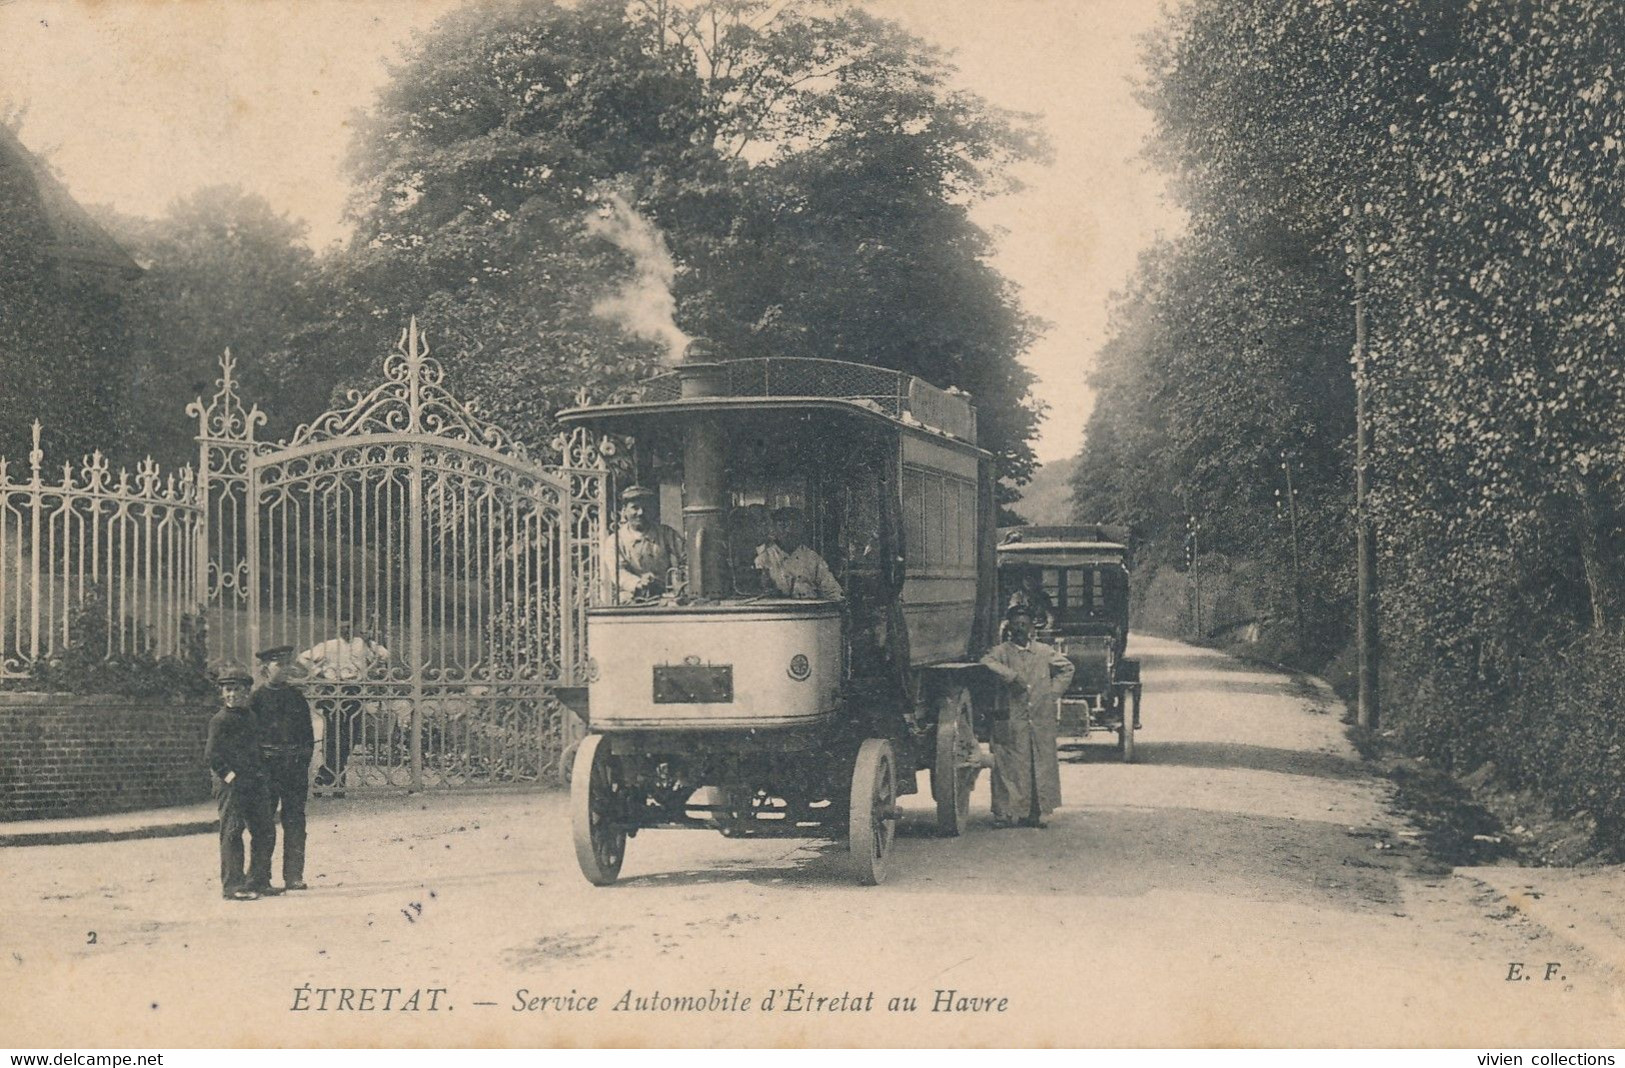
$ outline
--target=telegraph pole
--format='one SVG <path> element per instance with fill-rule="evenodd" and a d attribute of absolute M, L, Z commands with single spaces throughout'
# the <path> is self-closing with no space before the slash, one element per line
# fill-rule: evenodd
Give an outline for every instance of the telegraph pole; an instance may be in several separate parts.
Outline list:
<path fill-rule="evenodd" d="M 1285 474 L 1285 505 L 1289 526 L 1293 573 L 1294 618 L 1300 642 L 1306 635 L 1303 610 L 1301 562 L 1295 494 L 1292 478 L 1291 455 L 1283 450 L 1281 468 Z M 1281 491 L 1277 489 L 1276 493 L 1279 501 Z"/>
<path fill-rule="evenodd" d="M 1368 348 L 1366 298 L 1367 273 L 1363 209 L 1357 198 L 1354 208 L 1354 275 L 1356 428 L 1357 594 L 1358 701 L 1357 722 L 1360 727 L 1376 731 L 1380 725 L 1379 672 L 1379 650 L 1377 620 L 1376 546 L 1369 497 L 1369 473 L 1370 433 L 1368 419 Z"/>
<path fill-rule="evenodd" d="M 1187 523 L 1186 555 L 1193 610 L 1195 636 L 1199 641 L 1203 635 L 1202 602 L 1199 566 L 1199 535 L 1200 525 L 1195 515 L 1189 515 Z"/>

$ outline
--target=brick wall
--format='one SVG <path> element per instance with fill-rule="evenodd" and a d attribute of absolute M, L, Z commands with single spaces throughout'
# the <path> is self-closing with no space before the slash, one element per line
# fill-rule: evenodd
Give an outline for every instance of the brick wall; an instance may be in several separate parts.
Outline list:
<path fill-rule="evenodd" d="M 90 815 L 197 802 L 210 797 L 210 777 L 202 757 L 208 720 L 215 709 L 212 704 L 165 699 L 0 692 L 0 820 L 38 819 Z"/>

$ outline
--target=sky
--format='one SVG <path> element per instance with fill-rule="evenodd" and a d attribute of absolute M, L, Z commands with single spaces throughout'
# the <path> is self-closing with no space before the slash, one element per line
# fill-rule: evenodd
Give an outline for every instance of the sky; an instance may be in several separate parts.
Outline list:
<path fill-rule="evenodd" d="M 54 165 L 77 200 L 137 215 L 159 216 L 174 198 L 213 184 L 238 184 L 308 225 L 311 244 L 318 249 L 345 236 L 342 212 L 348 188 L 343 166 L 353 112 L 368 107 L 403 45 L 459 0 L 0 0 L 0 108 L 26 106 L 20 138 Z M 999 106 L 1039 114 L 1054 149 L 1054 165 L 1023 168 L 1024 191 L 977 206 L 977 220 L 1000 235 L 996 266 L 1020 286 L 1026 306 L 1052 326 L 1026 356 L 1050 413 L 1034 446 L 1041 462 L 1075 455 L 1092 398 L 1084 377 L 1106 334 L 1111 295 L 1126 283 L 1141 249 L 1183 223 L 1159 176 L 1140 158 L 1151 118 L 1133 99 L 1141 36 L 1161 20 L 1159 0 L 866 0 L 866 6 L 953 52 L 962 85 Z"/>

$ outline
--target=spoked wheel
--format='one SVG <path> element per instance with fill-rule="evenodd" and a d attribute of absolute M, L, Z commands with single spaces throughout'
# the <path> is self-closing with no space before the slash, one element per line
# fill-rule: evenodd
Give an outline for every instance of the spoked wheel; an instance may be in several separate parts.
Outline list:
<path fill-rule="evenodd" d="M 603 737 L 592 735 L 584 739 L 577 751 L 572 771 L 571 800 L 573 839 L 579 866 L 587 879 L 595 885 L 603 886 L 613 884 L 618 877 L 625 854 L 626 832 L 622 823 L 622 788 L 616 764 Z"/>
<path fill-rule="evenodd" d="M 1121 724 L 1119 731 L 1119 746 L 1124 763 L 1134 763 L 1135 734 L 1133 716 L 1126 693 L 1121 689 L 1117 689 L 1115 697 L 1120 714 Z"/>
<path fill-rule="evenodd" d="M 897 786 L 896 760 L 890 743 L 883 739 L 868 739 L 862 742 L 856 758 L 850 793 L 849 818 L 849 845 L 851 862 L 858 881 L 864 885 L 877 885 L 885 879 L 887 860 L 895 837 Z"/>
<path fill-rule="evenodd" d="M 944 695 L 938 710 L 935 762 L 931 772 L 931 788 L 936 804 L 938 833 L 952 838 L 962 833 L 968 821 L 971 793 L 981 766 L 979 748 L 975 738 L 969 693 L 963 688 L 955 688 Z"/>

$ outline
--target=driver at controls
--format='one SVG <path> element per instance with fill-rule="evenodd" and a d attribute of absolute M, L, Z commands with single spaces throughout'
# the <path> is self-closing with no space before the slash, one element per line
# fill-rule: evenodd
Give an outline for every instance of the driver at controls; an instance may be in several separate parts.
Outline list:
<path fill-rule="evenodd" d="M 666 592 L 671 571 L 685 566 L 685 551 L 682 537 L 670 527 L 654 521 L 648 512 L 657 492 L 648 487 L 633 484 L 620 494 L 620 522 L 617 530 L 606 539 L 601 557 L 604 569 L 606 599 L 610 604 L 653 599 Z"/>
<path fill-rule="evenodd" d="M 772 536 L 768 543 L 758 547 L 754 566 L 765 574 L 770 588 L 781 596 L 802 599 L 842 600 L 845 594 L 822 557 L 806 543 L 804 519 L 799 509 L 784 506 L 771 514 Z"/>

